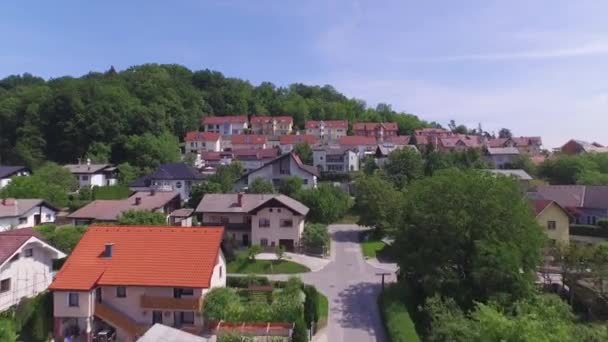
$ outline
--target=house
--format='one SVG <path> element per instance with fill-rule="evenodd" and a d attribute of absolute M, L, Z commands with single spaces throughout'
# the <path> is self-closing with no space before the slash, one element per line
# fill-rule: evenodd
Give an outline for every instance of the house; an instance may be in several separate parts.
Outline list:
<path fill-rule="evenodd" d="M 320 142 L 326 142 L 337 141 L 339 138 L 347 135 L 348 127 L 348 120 L 334 120 L 320 121 L 310 120 L 305 123 L 306 134 L 315 136 L 316 140 Z"/>
<path fill-rule="evenodd" d="M 360 162 L 359 154 L 354 149 L 346 147 L 330 146 L 321 146 L 313 149 L 313 166 L 322 172 L 332 172 L 341 173 L 354 172 L 359 170 L 359 160 Z"/>
<path fill-rule="evenodd" d="M 282 178 L 292 176 L 296 176 L 301 178 L 303 182 L 303 186 L 307 188 L 315 188 L 317 184 L 318 170 L 313 166 L 304 164 L 294 152 L 282 155 L 268 162 L 257 169 L 248 172 L 239 179 L 235 185 L 235 190 L 242 191 L 257 178 L 261 178 L 272 182 L 275 186 L 279 185 Z"/>
<path fill-rule="evenodd" d="M 499 169 L 502 169 L 511 165 L 515 162 L 520 155 L 520 153 L 518 149 L 514 147 L 495 147 L 497 148 L 488 147 L 486 153 L 486 159 L 490 162 L 492 162 L 495 167 Z"/>
<path fill-rule="evenodd" d="M 129 184 L 130 188 L 135 191 L 139 191 L 154 190 L 158 192 L 174 191 L 178 193 L 183 201 L 188 200 L 192 187 L 203 179 L 203 175 L 195 168 L 185 163 L 168 163 L 159 166 L 152 174 L 142 177 Z"/>
<path fill-rule="evenodd" d="M 459 152 L 464 151 L 468 149 L 479 149 L 483 147 L 482 140 L 480 136 L 470 135 L 454 135 L 449 137 L 441 137 L 437 139 L 438 144 L 436 147 L 439 151 L 446 152 Z"/>
<path fill-rule="evenodd" d="M 360 136 L 373 137 L 382 143 L 387 137 L 397 136 L 398 132 L 398 124 L 390 122 L 383 123 L 365 122 L 353 124 L 353 130 L 355 136 Z"/>
<path fill-rule="evenodd" d="M 275 148 L 265 148 L 261 149 L 236 149 L 232 151 L 232 160 L 235 160 L 241 163 L 243 169 L 247 172 L 257 169 L 279 156 L 279 150 Z"/>
<path fill-rule="evenodd" d="M 208 132 L 191 131 L 186 133 L 185 140 L 185 153 L 199 153 L 205 151 L 211 151 L 220 152 L 220 133 Z"/>
<path fill-rule="evenodd" d="M 231 163 L 233 159 L 233 153 L 230 151 L 226 151 L 224 152 L 202 152 L 200 155 L 201 164 L 196 166 L 202 168 L 206 168 L 210 167 L 214 169 L 221 165 L 227 165 Z"/>
<path fill-rule="evenodd" d="M 202 120 L 204 131 L 209 132 L 218 133 L 221 135 L 244 134 L 248 127 L 248 121 L 247 116 L 243 115 L 244 116 L 214 116 L 206 117 Z"/>
<path fill-rule="evenodd" d="M 300 239 L 304 228 L 305 218 L 309 210 L 305 205 L 287 196 L 278 194 L 248 194 L 239 193 L 235 194 L 205 194 L 195 211 L 199 220 L 205 226 L 225 226 L 225 240 L 241 246 L 258 245 L 265 247 L 284 246 L 289 251 L 294 251 L 300 244 Z"/>
<path fill-rule="evenodd" d="M 585 141 L 572 139 L 565 144 L 560 148 L 561 153 L 569 155 L 577 155 L 585 153 L 608 153 L 608 148 L 600 144 L 595 142 L 591 143 Z"/>
<path fill-rule="evenodd" d="M 556 202 L 551 200 L 541 199 L 531 200 L 536 219 L 547 235 L 550 240 L 554 243 L 558 242 L 565 245 L 569 244 L 570 239 L 569 226 L 570 214 Z"/>
<path fill-rule="evenodd" d="M 0 232 L 0 312 L 18 304 L 23 298 L 32 297 L 46 290 L 53 278 L 53 259 L 63 259 L 66 255 L 43 240 L 41 236 L 31 228 L 24 228 Z"/>
<path fill-rule="evenodd" d="M 503 138 L 489 139 L 487 142 L 487 147 L 493 147 L 491 148 L 502 147 L 514 147 L 518 149 L 521 154 L 526 154 L 532 156 L 541 154 L 542 141 L 541 137 L 525 137 L 520 137 Z"/>
<path fill-rule="evenodd" d="M 193 223 L 192 218 L 195 209 L 187 208 L 180 208 L 182 209 L 177 209 L 172 212 L 169 216 L 169 225 L 174 226 L 191 227 Z"/>
<path fill-rule="evenodd" d="M 387 143 L 392 144 L 397 146 L 401 145 L 401 146 L 410 144 L 411 138 L 410 136 L 402 136 L 396 135 L 398 136 L 392 136 L 385 138 L 383 143 Z"/>
<path fill-rule="evenodd" d="M 24 166 L 11 166 L 5 165 L 0 167 L 0 189 L 6 186 L 10 182 L 12 177 L 21 176 L 27 176 L 31 175 L 31 170 Z"/>
<path fill-rule="evenodd" d="M 512 177 L 518 180 L 521 189 L 525 192 L 530 188 L 530 183 L 533 179 L 525 170 L 519 169 L 484 169 L 483 171 L 495 174 L 496 175 L 500 175 L 508 177 Z"/>
<path fill-rule="evenodd" d="M 366 155 L 370 155 L 374 153 L 377 146 L 378 142 L 375 137 L 367 136 L 344 136 L 339 138 L 339 145 L 340 147 L 352 149 L 359 154 L 359 157 L 363 157 Z"/>
<path fill-rule="evenodd" d="M 279 146 L 282 153 L 288 153 L 292 152 L 295 147 L 296 146 L 304 143 L 312 146 L 316 144 L 316 137 L 313 135 L 303 134 L 301 135 L 286 135 L 280 136 L 279 142 Z"/>
<path fill-rule="evenodd" d="M 94 222 L 116 222 L 121 215 L 128 211 L 149 211 L 162 213 L 167 216 L 175 210 L 181 207 L 180 194 L 174 191 L 166 192 L 151 190 L 133 193 L 128 199 L 112 200 L 96 200 L 68 215 L 67 218 L 72 220 L 74 225 L 88 225 Z"/>
<path fill-rule="evenodd" d="M 540 186 L 536 188 L 535 198 L 551 200 L 555 201 L 572 215 L 572 223 L 595 225 L 598 220 L 608 218 L 608 186 L 561 185 L 551 185 L 549 186 Z"/>
<path fill-rule="evenodd" d="M 200 314 L 205 295 L 211 288 L 226 286 L 226 263 L 220 245 L 223 234 L 223 227 L 204 227 L 200 229 L 156 226 L 91 226 L 85 233 L 49 287 L 54 296 L 54 341 L 64 341 L 65 337 L 75 335 L 89 341 L 101 331 L 114 330 L 118 341 L 134 341 L 153 325 L 159 323 L 197 334 L 202 330 L 204 322 Z"/>
<path fill-rule="evenodd" d="M 75 176 L 79 183 L 79 188 L 90 188 L 96 186 L 102 187 L 103 186 L 111 186 L 117 184 L 117 168 L 111 164 L 91 164 L 91 160 L 87 159 L 85 164 L 69 164 L 63 166 L 67 169 Z"/>
<path fill-rule="evenodd" d="M 5 198 L 0 200 L 0 231 L 10 230 L 11 229 L 33 227 L 45 223 L 51 223 L 55 222 L 56 216 L 59 210 L 44 200 L 40 199 L 23 199 Z"/>
<path fill-rule="evenodd" d="M 266 136 L 262 135 L 251 135 L 239 134 L 237 135 L 235 134 L 230 137 L 230 149 L 261 149 L 266 148 L 267 140 Z"/>
<path fill-rule="evenodd" d="M 253 134 L 278 136 L 279 135 L 286 135 L 292 133 L 293 123 L 293 118 L 289 116 L 277 116 L 273 117 L 269 116 L 253 116 L 250 121 L 251 127 L 251 131 Z"/>
<path fill-rule="evenodd" d="M 396 145 L 392 143 L 383 143 L 377 145 L 374 155 L 375 161 L 378 166 L 383 166 L 388 159 L 388 157 L 393 151 L 405 148 L 409 148 L 418 153 L 416 146 L 412 145 Z"/>
<path fill-rule="evenodd" d="M 439 144 L 439 139 L 452 137 L 455 135 L 451 131 L 440 128 L 425 128 L 423 129 L 415 130 L 412 139 L 412 143 L 415 144 L 419 151 L 424 151 L 428 145 L 433 145 L 436 149 Z"/>

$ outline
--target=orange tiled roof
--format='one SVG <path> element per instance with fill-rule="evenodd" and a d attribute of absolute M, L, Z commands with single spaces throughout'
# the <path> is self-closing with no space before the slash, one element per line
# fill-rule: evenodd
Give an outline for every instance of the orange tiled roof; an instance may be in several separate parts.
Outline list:
<path fill-rule="evenodd" d="M 289 116 L 274 116 L 276 117 L 268 116 L 255 116 L 251 118 L 251 124 L 271 124 L 274 119 L 277 123 L 282 124 L 292 124 L 293 122 L 293 118 Z"/>
<path fill-rule="evenodd" d="M 243 115 L 239 116 L 212 116 L 203 118 L 203 123 L 204 125 L 215 124 L 242 124 L 247 122 L 248 121 L 247 116 Z"/>
<path fill-rule="evenodd" d="M 174 227 L 142 226 L 91 226 L 84 235 L 50 286 L 50 290 L 89 290 L 97 285 L 150 286 L 159 286 L 209 288 L 213 270 L 217 260 L 224 228 L 212 227 L 182 228 Z M 114 244 L 112 258 L 106 258 L 102 256 L 106 243 Z"/>
<path fill-rule="evenodd" d="M 377 145 L 377 141 L 375 137 L 361 136 L 344 136 L 339 138 L 339 144 L 342 146 L 356 146 L 369 145 L 369 146 L 373 145 Z"/>
<path fill-rule="evenodd" d="M 330 128 L 342 128 L 347 129 L 348 127 L 348 121 L 346 120 L 329 120 L 323 121 L 309 120 L 305 122 L 305 127 L 308 129 L 320 128 L 321 123 L 324 123 L 325 127 Z"/>
<path fill-rule="evenodd" d="M 267 142 L 267 137 L 263 135 L 243 135 L 245 134 L 238 135 L 235 134 L 231 135 L 231 143 L 234 144 L 243 145 L 264 144 Z"/>
<path fill-rule="evenodd" d="M 186 133 L 185 141 L 217 141 L 221 138 L 219 133 L 207 132 L 191 131 Z"/>

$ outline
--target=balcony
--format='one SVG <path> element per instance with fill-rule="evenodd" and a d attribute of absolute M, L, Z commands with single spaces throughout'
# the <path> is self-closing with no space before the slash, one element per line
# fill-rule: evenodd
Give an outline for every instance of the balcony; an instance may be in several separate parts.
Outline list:
<path fill-rule="evenodd" d="M 137 336 L 141 335 L 148 329 L 148 325 L 142 325 L 138 324 L 132 319 L 128 316 L 119 311 L 112 308 L 104 304 L 100 303 L 95 303 L 94 315 L 109 324 L 115 327 L 121 329 L 131 336 Z"/>
<path fill-rule="evenodd" d="M 184 298 L 162 297 L 156 296 L 142 295 L 140 298 L 140 304 L 141 308 L 152 309 L 173 310 L 196 311 L 200 311 L 202 307 L 203 302 L 202 297 L 196 298 Z"/>

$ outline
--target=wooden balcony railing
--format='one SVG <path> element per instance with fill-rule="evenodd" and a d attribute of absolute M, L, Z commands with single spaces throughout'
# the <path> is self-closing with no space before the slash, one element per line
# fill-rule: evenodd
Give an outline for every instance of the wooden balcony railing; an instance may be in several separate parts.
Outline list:
<path fill-rule="evenodd" d="M 153 309 L 181 310 L 192 311 L 200 311 L 202 307 L 203 302 L 202 297 L 196 298 L 184 298 L 162 297 L 146 295 L 142 295 L 140 298 L 140 305 L 142 308 Z"/>

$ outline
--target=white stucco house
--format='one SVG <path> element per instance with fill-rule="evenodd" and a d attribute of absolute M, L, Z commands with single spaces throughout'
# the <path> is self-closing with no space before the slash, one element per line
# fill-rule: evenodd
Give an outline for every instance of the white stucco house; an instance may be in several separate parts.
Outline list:
<path fill-rule="evenodd" d="M 47 223 L 55 223 L 56 215 L 59 210 L 47 202 L 41 199 L 23 199 L 5 198 L 0 200 L 0 231 L 3 231 L 13 229 L 33 227 L 40 224 Z"/>
<path fill-rule="evenodd" d="M 40 235 L 29 228 L 24 228 L 0 232 L 0 312 L 18 304 L 24 297 L 32 297 L 46 290 L 52 281 L 53 275 L 53 259 L 63 259 L 66 255 L 43 240 Z"/>
<path fill-rule="evenodd" d="M 75 176 L 79 183 L 79 188 L 91 188 L 95 186 L 99 187 L 116 185 L 118 181 L 117 172 L 117 168 L 111 164 L 92 164 L 90 159 L 87 159 L 86 163 L 73 164 L 63 165 L 67 169 Z"/>
<path fill-rule="evenodd" d="M 313 165 L 322 172 L 346 173 L 351 172 L 355 172 L 359 170 L 359 160 L 360 162 L 359 154 L 355 152 L 354 148 L 333 146 L 321 146 L 313 149 Z"/>
<path fill-rule="evenodd" d="M 11 182 L 12 177 L 21 176 L 27 176 L 31 175 L 31 170 L 24 166 L 10 166 L 6 165 L 4 166 L 0 166 L 0 190 Z"/>
<path fill-rule="evenodd" d="M 316 188 L 318 175 L 318 171 L 313 165 L 305 165 L 296 154 L 292 152 L 280 156 L 266 163 L 260 167 L 245 174 L 235 183 L 235 191 L 242 191 L 257 178 L 261 178 L 270 181 L 273 185 L 278 186 L 282 178 L 293 176 L 300 177 L 303 181 L 304 188 Z"/>
<path fill-rule="evenodd" d="M 202 119 L 202 124 L 205 132 L 209 132 L 218 133 L 223 136 L 225 135 L 240 134 L 244 134 L 248 127 L 248 118 L 245 114 L 241 116 L 214 116 L 206 117 Z"/>

